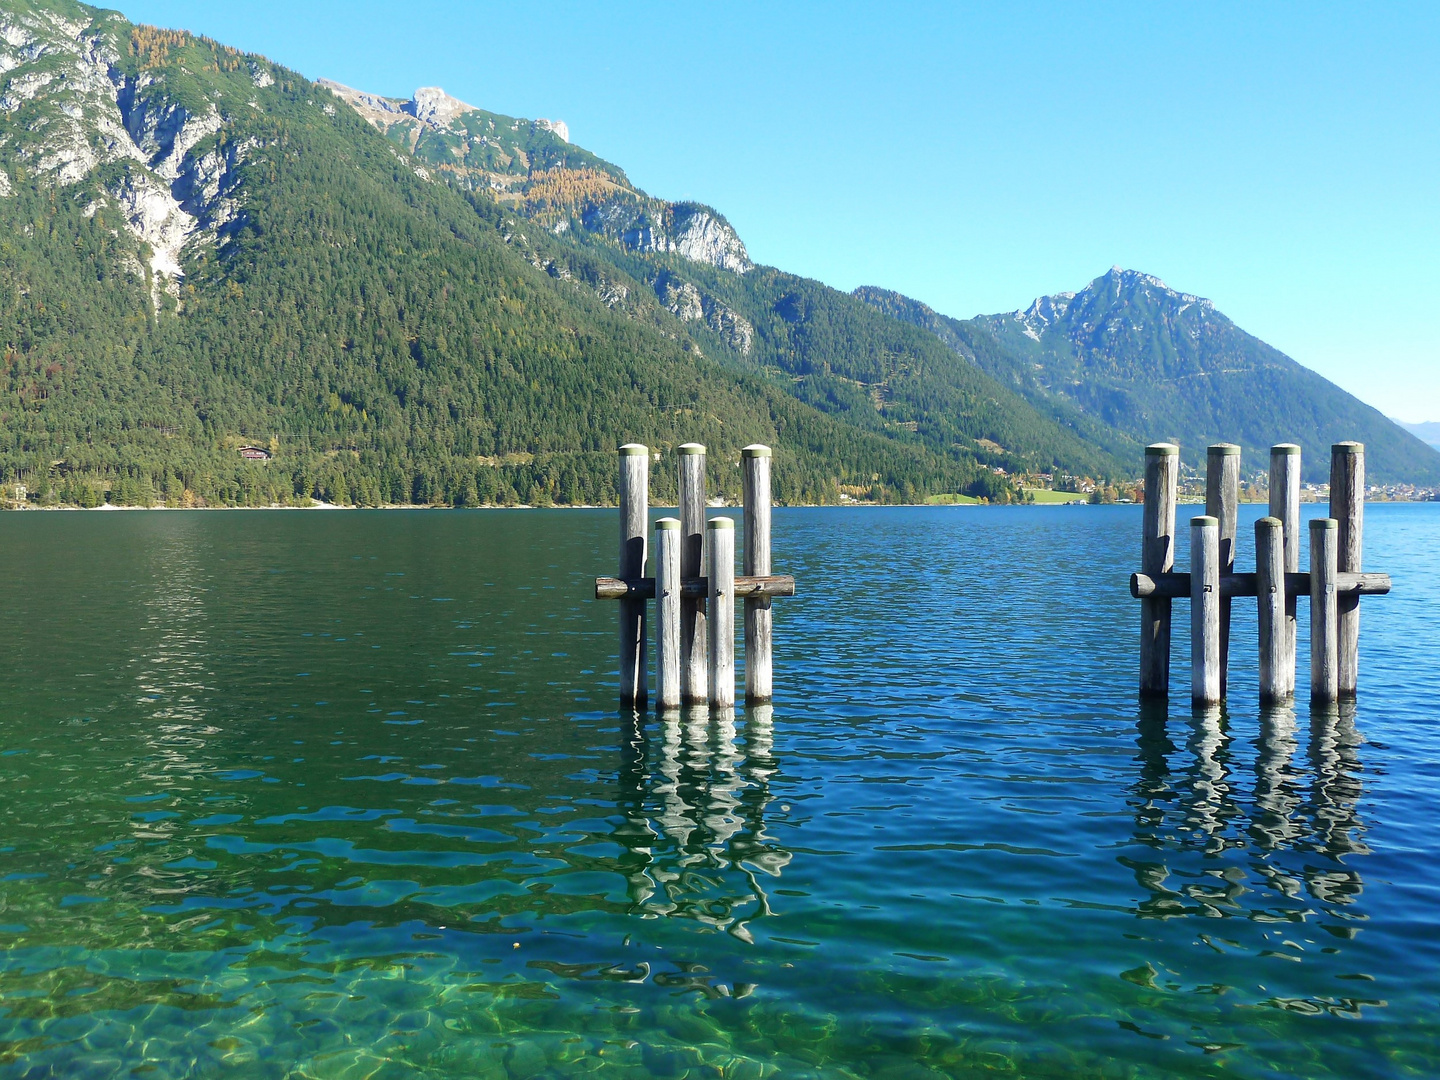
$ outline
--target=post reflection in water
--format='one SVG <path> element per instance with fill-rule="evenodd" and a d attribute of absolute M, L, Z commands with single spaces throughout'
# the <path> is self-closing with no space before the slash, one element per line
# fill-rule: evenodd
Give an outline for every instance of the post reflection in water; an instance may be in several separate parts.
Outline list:
<path fill-rule="evenodd" d="M 1346 856 L 1370 854 L 1364 839 L 1365 827 L 1358 811 L 1363 788 L 1359 752 L 1361 737 L 1355 726 L 1355 703 L 1347 702 L 1314 707 L 1310 728 L 1310 797 L 1304 811 L 1310 817 L 1314 851 L 1328 855 L 1335 863 L 1327 869 L 1315 868 L 1307 872 L 1307 885 L 1314 896 L 1325 903 L 1348 904 L 1359 898 L 1363 882 L 1357 870 L 1339 864 Z"/>
<path fill-rule="evenodd" d="M 1253 783 L 1246 794 L 1230 717 L 1223 707 L 1196 708 L 1187 722 L 1168 717 L 1164 705 L 1145 704 L 1137 718 L 1138 778 L 1131 787 L 1135 843 L 1156 853 L 1153 859 L 1120 858 L 1144 891 L 1133 912 L 1146 918 L 1238 916 L 1261 921 L 1302 921 L 1317 914 L 1341 920 L 1363 889 L 1362 876 L 1349 858 L 1368 854 L 1360 811 L 1362 766 L 1353 704 L 1313 706 L 1304 758 L 1299 757 L 1299 724 L 1292 704 L 1262 708 L 1254 744 Z M 1337 938 L 1354 936 L 1328 927 Z"/>
<path fill-rule="evenodd" d="M 764 818 L 771 799 L 769 784 L 777 766 L 773 756 L 773 705 L 758 705 L 742 711 L 739 729 L 735 709 L 711 710 L 704 706 L 663 713 L 652 719 L 635 712 L 623 714 L 619 801 L 623 819 L 614 837 L 627 851 L 621 861 L 633 912 L 643 918 L 684 917 L 750 942 L 749 922 L 772 914 L 764 879 L 778 878 L 792 857 L 768 832 Z"/>

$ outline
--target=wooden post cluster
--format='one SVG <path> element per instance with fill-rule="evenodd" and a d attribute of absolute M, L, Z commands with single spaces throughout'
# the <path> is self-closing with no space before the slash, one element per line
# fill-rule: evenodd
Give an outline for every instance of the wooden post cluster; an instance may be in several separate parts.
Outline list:
<path fill-rule="evenodd" d="M 699 701 L 721 709 L 735 705 L 735 626 L 737 598 L 744 600 L 746 696 L 748 702 L 768 702 L 773 690 L 773 646 L 772 598 L 794 595 L 794 577 L 771 574 L 771 449 L 758 444 L 743 449 L 743 574 L 735 576 L 735 524 L 728 516 L 706 520 L 706 448 L 689 442 L 678 448 L 680 516 L 661 518 L 655 524 L 655 577 L 646 577 L 648 498 L 650 448 L 631 443 L 620 448 L 620 576 L 595 579 L 595 598 L 620 600 L 620 697 L 623 705 L 642 706 L 647 700 L 646 601 L 656 599 L 656 706 L 664 711 Z"/>
<path fill-rule="evenodd" d="M 1191 565 L 1189 573 L 1173 572 L 1179 456 L 1177 446 L 1157 443 L 1146 448 L 1141 572 L 1131 576 L 1131 595 L 1141 600 L 1140 692 L 1143 698 L 1168 695 L 1172 599 L 1185 596 L 1191 600 L 1192 701 L 1201 707 L 1220 703 L 1227 694 L 1231 604 L 1235 597 L 1257 597 L 1259 619 L 1259 688 L 1262 701 L 1279 703 L 1295 693 L 1297 599 L 1305 595 L 1310 601 L 1312 699 L 1324 702 L 1355 696 L 1358 680 L 1359 597 L 1390 592 L 1389 575 L 1361 571 L 1364 488 L 1364 445 L 1345 441 L 1332 446 L 1329 518 L 1310 521 L 1310 570 L 1300 573 L 1300 447 L 1285 442 L 1271 447 L 1269 514 L 1255 523 L 1256 572 L 1235 572 L 1240 476 L 1240 447 L 1215 443 L 1207 451 L 1206 514 L 1191 519 Z"/>

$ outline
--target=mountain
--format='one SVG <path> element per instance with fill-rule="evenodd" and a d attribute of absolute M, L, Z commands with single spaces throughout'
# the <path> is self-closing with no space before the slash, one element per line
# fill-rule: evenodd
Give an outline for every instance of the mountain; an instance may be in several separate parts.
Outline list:
<path fill-rule="evenodd" d="M 728 221 L 708 206 L 660 201 L 637 189 L 620 169 L 573 145 L 562 122 L 511 118 L 470 106 L 430 87 L 403 101 L 309 80 L 267 60 L 182 31 L 161 30 L 67 0 L 0 0 L 0 457 L 0 481 L 24 484 L 32 501 L 236 505 L 321 499 L 341 503 L 613 502 L 616 444 L 638 439 L 662 451 L 696 438 L 722 463 L 752 440 L 776 446 L 779 501 L 906 500 L 953 490 L 1005 501 L 1016 494 L 1004 472 L 1048 464 L 1104 476 L 1127 468 L 928 335 L 818 283 L 754 264 Z M 737 495 L 738 477 L 718 468 L 711 477 L 719 493 Z M 664 499 L 674 470 L 658 468 L 655 493 Z"/>
<path fill-rule="evenodd" d="M 651 197 L 633 185 L 622 170 L 569 144 L 569 131 L 556 121 L 523 121 L 478 109 L 430 87 L 408 100 L 386 98 L 324 80 L 320 81 L 417 162 L 417 172 L 467 192 L 482 191 L 516 216 L 512 241 L 526 249 L 533 264 L 564 280 L 583 280 L 586 266 L 599 260 L 647 293 L 682 324 L 694 350 L 720 358 L 732 367 L 766 373 L 796 398 L 857 426 L 887 435 L 908 434 L 940 454 L 960 453 L 1007 472 L 1057 466 L 1102 476 L 1126 469 L 1118 459 L 1038 412 L 1028 401 L 909 327 L 882 317 L 845 293 L 774 268 L 755 266 L 734 229 L 718 211 L 697 202 L 673 203 Z"/>
<path fill-rule="evenodd" d="M 1392 421 L 1429 445 L 1440 450 L 1440 422 L 1432 421 L 1412 423 L 1396 420 Z"/>
<path fill-rule="evenodd" d="M 893 291 L 863 285 L 855 290 L 853 295 L 877 310 L 929 332 L 955 353 L 1020 394 L 1053 420 L 1074 432 L 1088 443 L 1123 461 L 1132 461 L 1142 454 L 1145 440 L 1125 432 L 1088 413 L 1083 406 L 1067 397 L 1048 393 L 1044 377 L 1036 367 L 1025 363 L 998 341 L 990 329 L 977 320 L 965 321 L 942 315 L 923 303 Z"/>
<path fill-rule="evenodd" d="M 1140 444 L 1164 439 L 1178 442 L 1187 465 L 1203 469 L 1206 445 L 1222 440 L 1242 445 L 1251 470 L 1263 471 L 1272 443 L 1293 440 L 1306 448 L 1305 479 L 1318 482 L 1328 478 L 1328 444 L 1354 438 L 1367 445 L 1367 475 L 1377 481 L 1440 485 L 1440 453 L 1337 386 L 1237 326 L 1204 298 L 1175 291 L 1155 276 L 1116 267 L 1077 293 L 1064 292 L 1035 300 L 1027 309 L 965 321 L 948 318 L 909 298 L 868 287 L 856 295 L 878 309 L 922 327 L 1046 413 L 1112 454 L 1134 460 Z"/>

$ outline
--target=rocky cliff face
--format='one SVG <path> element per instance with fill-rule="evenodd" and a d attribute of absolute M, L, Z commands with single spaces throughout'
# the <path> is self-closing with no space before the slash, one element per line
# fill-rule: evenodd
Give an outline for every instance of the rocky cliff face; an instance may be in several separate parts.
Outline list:
<path fill-rule="evenodd" d="M 755 335 L 754 325 L 715 297 L 671 273 L 663 272 L 653 280 L 652 285 L 661 304 L 679 319 L 686 322 L 700 322 L 714 332 L 730 347 L 742 355 L 750 355 Z"/>
<path fill-rule="evenodd" d="M 132 62 L 136 44 L 125 37 L 129 25 L 112 13 L 100 13 L 89 23 L 42 10 L 0 10 L 0 161 L 38 173 L 60 189 L 95 188 L 86 212 L 92 214 L 109 202 L 139 244 L 149 271 L 155 301 L 163 292 L 177 297 L 185 246 L 193 241 L 208 242 L 241 216 L 236 170 L 250 146 L 224 140 L 225 117 L 216 101 L 192 96 L 183 105 L 164 80 Z M 10 176 L 6 175 L 1 195 L 10 189 Z"/>
<path fill-rule="evenodd" d="M 753 266 L 743 243 L 728 222 L 711 208 L 695 203 L 667 203 L 638 196 L 621 195 L 587 207 L 583 212 L 582 223 L 586 229 L 608 236 L 629 250 L 638 253 L 673 253 L 738 274 L 747 273 Z"/>

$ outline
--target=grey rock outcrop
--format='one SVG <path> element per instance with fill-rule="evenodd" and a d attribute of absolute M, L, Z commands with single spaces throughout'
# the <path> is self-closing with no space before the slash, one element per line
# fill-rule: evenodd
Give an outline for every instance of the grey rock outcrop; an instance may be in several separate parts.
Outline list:
<path fill-rule="evenodd" d="M 129 231 L 145 246 L 155 299 L 163 291 L 178 296 L 184 246 L 198 237 L 208 239 L 240 216 L 236 170 L 251 144 L 223 144 L 224 117 L 213 101 L 198 115 L 171 98 L 163 81 L 145 72 L 137 78 L 124 73 L 111 24 L 118 16 L 102 13 L 92 24 L 66 19 L 41 9 L 0 14 L 0 108 L 16 114 L 33 131 L 44 131 L 44 138 L 16 152 L 42 179 L 65 189 L 87 180 L 103 166 L 122 166 L 109 170 L 103 188 Z"/>
<path fill-rule="evenodd" d="M 715 333 L 732 348 L 743 355 L 748 355 L 752 349 L 755 332 L 753 324 L 725 304 L 696 286 L 668 272 L 662 272 L 651 282 L 661 305 L 684 322 L 700 322 Z"/>
<path fill-rule="evenodd" d="M 724 218 L 709 207 L 696 203 L 671 203 L 622 195 L 592 207 L 584 215 L 582 221 L 587 229 L 610 236 L 628 249 L 640 253 L 672 253 L 737 274 L 747 273 L 754 266 L 739 236 Z"/>

